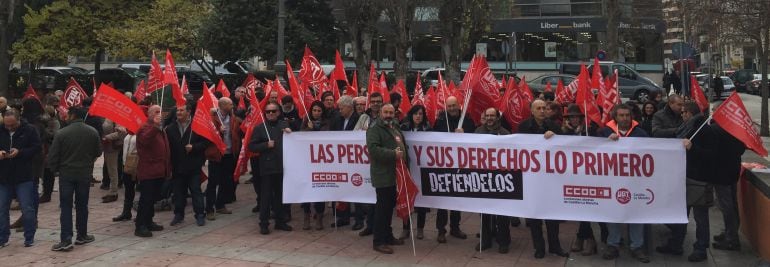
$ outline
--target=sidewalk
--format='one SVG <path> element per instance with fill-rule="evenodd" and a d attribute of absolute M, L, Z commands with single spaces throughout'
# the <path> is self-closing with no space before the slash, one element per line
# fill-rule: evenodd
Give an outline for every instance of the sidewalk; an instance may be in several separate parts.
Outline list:
<path fill-rule="evenodd" d="M 371 237 L 360 237 L 349 226 L 336 230 L 328 227 L 322 231 L 301 231 L 302 212 L 298 205 L 293 205 L 293 232 L 272 231 L 270 235 L 259 235 L 256 214 L 251 213 L 255 197 L 251 185 L 242 184 L 237 187 L 237 202 L 228 206 L 234 213 L 230 215 L 218 215 L 216 221 L 208 221 L 204 227 L 195 226 L 190 204 L 184 223 L 174 227 L 167 226 L 173 215 L 171 211 L 157 212 L 154 220 L 165 227 L 164 231 L 154 233 L 153 238 L 140 238 L 133 235 L 134 226 L 132 222 L 112 222 L 111 218 L 119 214 L 122 204 L 122 189 L 119 201 L 102 205 L 101 197 L 105 192 L 96 184 L 91 190 L 89 205 L 89 233 L 95 235 L 96 241 L 87 245 L 77 246 L 72 252 L 54 252 L 49 249 L 59 238 L 59 220 L 58 193 L 54 193 L 53 201 L 40 205 L 37 245 L 24 249 L 21 233 L 12 232 L 10 246 L 0 249 L 0 266 L 269 266 L 485 266 L 756 266 L 759 261 L 749 244 L 744 241 L 740 252 L 710 250 L 708 262 L 692 264 L 686 260 L 694 240 L 694 223 L 689 226 L 684 256 L 666 256 L 651 251 L 651 263 L 643 264 L 631 258 L 627 250 L 621 250 L 621 257 L 612 261 L 602 260 L 603 244 L 599 249 L 599 254 L 587 257 L 575 253 L 569 258 L 556 257 L 549 254 L 544 259 L 536 260 L 527 228 L 523 225 L 511 229 L 512 242 L 509 254 L 498 254 L 496 244 L 492 249 L 479 253 L 472 249 L 479 240 L 474 236 L 479 230 L 479 214 L 464 213 L 461 227 L 470 237 L 466 240 L 459 240 L 450 236 L 446 245 L 435 242 L 435 210 L 428 214 L 424 240 L 415 240 L 417 256 L 413 256 L 410 240 L 406 245 L 394 247 L 395 253 L 389 256 L 372 251 Z M 577 222 L 561 223 L 561 241 L 563 249 L 568 250 L 575 237 Z M 711 208 L 711 235 L 717 234 L 722 228 L 721 214 L 717 208 Z M 666 227 L 658 225 L 653 227 L 656 246 L 666 240 L 668 232 Z M 325 226 L 332 222 L 331 209 L 327 209 Z M 12 221 L 21 215 L 17 210 L 11 213 Z M 394 227 L 394 234 L 399 235 L 402 227 Z M 394 226 L 400 225 L 399 218 L 394 218 Z M 595 224 L 597 237 L 599 232 Z"/>

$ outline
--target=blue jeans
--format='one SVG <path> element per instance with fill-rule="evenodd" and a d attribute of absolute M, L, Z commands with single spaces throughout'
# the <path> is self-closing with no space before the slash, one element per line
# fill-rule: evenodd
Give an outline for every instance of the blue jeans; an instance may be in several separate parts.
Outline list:
<path fill-rule="evenodd" d="M 15 184 L 0 184 L 0 244 L 4 244 L 8 242 L 10 234 L 10 219 L 9 214 L 11 199 L 14 192 L 20 204 L 22 215 L 22 221 L 24 232 L 25 244 L 30 244 L 34 242 L 34 237 L 36 230 L 36 222 L 37 220 L 35 204 L 33 195 L 37 195 L 32 181 Z"/>
<path fill-rule="evenodd" d="M 72 242 L 73 232 L 72 216 L 73 202 L 74 195 L 74 204 L 76 212 L 76 227 L 78 236 L 83 236 L 87 234 L 88 206 L 90 183 L 91 177 L 60 177 L 59 181 L 60 203 L 60 210 L 61 208 L 60 219 L 61 231 L 60 238 L 62 242 Z"/>
<path fill-rule="evenodd" d="M 644 242 L 644 224 L 627 224 L 629 233 L 630 245 L 631 250 L 636 249 L 643 247 Z M 625 224 L 611 223 L 607 223 L 608 232 L 607 245 L 616 247 L 616 248 L 620 246 L 620 244 L 622 233 L 622 226 Z"/>
<path fill-rule="evenodd" d="M 174 174 L 173 183 L 173 192 L 174 212 L 175 216 L 183 218 L 185 213 L 185 208 L 187 201 L 187 197 L 188 189 L 192 199 L 193 210 L 196 218 L 205 216 L 204 209 L 204 196 L 201 190 L 200 172 L 188 175 Z"/>

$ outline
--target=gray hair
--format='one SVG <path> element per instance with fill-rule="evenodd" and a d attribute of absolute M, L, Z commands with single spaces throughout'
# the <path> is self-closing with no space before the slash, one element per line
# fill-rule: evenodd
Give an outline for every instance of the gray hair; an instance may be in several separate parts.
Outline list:
<path fill-rule="evenodd" d="M 352 97 L 345 95 L 343 96 L 341 96 L 337 102 L 337 104 L 339 107 L 344 106 L 354 107 L 355 105 L 355 103 Z"/>

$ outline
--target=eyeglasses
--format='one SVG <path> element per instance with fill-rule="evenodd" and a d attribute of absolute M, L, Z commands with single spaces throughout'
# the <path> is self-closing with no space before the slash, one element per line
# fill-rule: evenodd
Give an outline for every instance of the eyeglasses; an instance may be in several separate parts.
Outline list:
<path fill-rule="evenodd" d="M 279 111 L 277 110 L 265 110 L 265 113 L 272 114 L 272 113 L 276 113 Z"/>

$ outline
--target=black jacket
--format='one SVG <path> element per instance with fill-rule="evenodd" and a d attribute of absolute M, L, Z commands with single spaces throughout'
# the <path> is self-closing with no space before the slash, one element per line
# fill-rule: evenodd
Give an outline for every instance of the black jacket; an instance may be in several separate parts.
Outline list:
<path fill-rule="evenodd" d="M 331 121 L 331 125 L 330 130 L 335 131 L 352 131 L 357 123 L 360 117 L 360 115 L 354 111 L 349 119 L 348 124 L 343 129 L 345 118 L 339 114 Z"/>
<path fill-rule="evenodd" d="M 174 121 L 165 128 L 166 134 L 168 140 L 171 157 L 172 173 L 178 175 L 188 175 L 197 174 L 201 169 L 206 159 L 205 154 L 206 147 L 209 145 L 209 141 L 195 133 L 191 133 L 192 124 L 188 125 L 184 133 L 185 134 L 180 134 L 178 121 Z M 185 147 L 188 143 L 192 145 L 192 150 L 188 153 L 186 152 Z"/>
<path fill-rule="evenodd" d="M 267 122 L 255 126 L 250 141 L 249 139 L 248 149 L 252 152 L 259 152 L 259 168 L 261 176 L 283 174 L 282 147 L 283 130 L 290 127 L 286 121 L 279 120 L 274 122 Z M 276 145 L 272 148 L 268 148 L 268 140 L 274 140 Z M 269 139 L 266 131 L 266 127 L 269 134 Z"/>
<path fill-rule="evenodd" d="M 682 123 L 682 117 L 671 110 L 670 106 L 666 105 L 665 107 L 657 112 L 653 115 L 652 126 L 652 136 L 660 138 L 672 138 L 676 137 L 677 129 Z"/>
<path fill-rule="evenodd" d="M 704 182 L 713 182 L 717 168 L 716 156 L 717 148 L 717 137 L 711 127 L 703 127 L 691 141 L 692 145 L 690 149 L 686 151 L 686 177 L 692 179 Z M 697 130 L 697 128 L 707 119 L 700 113 L 684 123 L 679 132 L 677 132 L 677 136 L 683 138 L 690 138 Z"/>
<path fill-rule="evenodd" d="M 294 109 L 292 111 L 284 113 L 282 109 L 281 111 L 281 115 L 278 120 L 282 120 L 288 122 L 289 128 L 293 131 L 299 131 L 301 126 L 302 118 L 299 117 L 298 108 L 300 108 L 295 105 Z"/>
<path fill-rule="evenodd" d="M 556 134 L 562 134 L 560 126 L 549 119 L 545 119 L 542 125 L 538 125 L 533 117 L 531 117 L 519 124 L 518 133 L 529 134 L 543 134 L 548 131 L 552 131 Z"/>
<path fill-rule="evenodd" d="M 454 130 L 458 128 L 460 116 L 455 117 L 450 115 L 449 116 L 444 112 L 440 112 L 433 127 L 433 131 L 438 132 L 454 132 Z M 466 116 L 461 127 L 465 133 L 474 133 L 476 128 L 476 127 L 470 117 Z M 449 129 L 447 129 L 447 117 L 449 122 Z"/>
<path fill-rule="evenodd" d="M 34 127 L 22 121 L 21 124 L 12 135 L 6 127 L 0 125 L 0 150 L 6 151 L 7 155 L 10 153 L 10 149 L 14 148 L 18 150 L 18 155 L 14 158 L 7 158 L 0 161 L 0 184 L 17 184 L 30 181 L 33 179 L 32 167 L 30 166 L 32 158 L 41 153 L 41 144 L 39 136 Z"/>
<path fill-rule="evenodd" d="M 715 173 L 713 183 L 721 185 L 732 185 L 736 183 L 740 175 L 741 167 L 741 157 L 745 150 L 745 145 L 739 140 L 728 133 L 713 121 L 711 127 L 717 139 L 716 163 L 718 166 Z"/>

